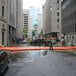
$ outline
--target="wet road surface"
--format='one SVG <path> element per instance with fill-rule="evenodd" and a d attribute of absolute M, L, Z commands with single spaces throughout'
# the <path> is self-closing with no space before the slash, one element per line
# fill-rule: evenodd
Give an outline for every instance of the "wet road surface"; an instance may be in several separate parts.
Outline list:
<path fill-rule="evenodd" d="M 16 54 L 16 52 L 11 54 L 10 59 L 9 69 L 7 71 L 4 75 L 5 76 L 76 76 L 76 54 L 70 53 L 62 53 L 47 51 L 43 51 L 43 49 L 40 53 L 40 51 L 34 51 L 24 52 L 26 51 L 21 52 L 17 52 Z M 21 45 L 19 45 L 24 47 L 27 46 L 29 45 L 24 45 L 25 44 Z"/>
<path fill-rule="evenodd" d="M 43 55 L 42 52 L 28 52 L 28 54 L 27 54 L 23 52 L 22 55 L 19 53 L 20 56 L 17 56 L 17 58 L 15 57 L 17 59 L 13 60 L 12 61 L 12 57 L 11 60 L 8 71 L 6 72 L 4 76 L 76 76 L 76 55 L 71 53 L 67 54 L 69 53 L 58 53 L 49 51 L 47 54 L 48 55 Z M 13 57 L 15 54 L 12 56 Z"/>

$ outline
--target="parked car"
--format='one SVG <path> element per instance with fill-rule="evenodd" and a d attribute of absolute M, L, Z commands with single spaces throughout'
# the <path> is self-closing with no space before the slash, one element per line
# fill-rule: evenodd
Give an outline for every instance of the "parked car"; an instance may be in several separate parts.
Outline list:
<path fill-rule="evenodd" d="M 0 50 L 0 75 L 1 76 L 2 73 L 3 75 L 3 71 L 4 72 L 7 67 L 8 69 L 9 60 L 9 56 L 7 52 L 3 51 Z"/>
<path fill-rule="evenodd" d="M 29 43 L 25 40 L 19 42 L 22 44 Z"/>

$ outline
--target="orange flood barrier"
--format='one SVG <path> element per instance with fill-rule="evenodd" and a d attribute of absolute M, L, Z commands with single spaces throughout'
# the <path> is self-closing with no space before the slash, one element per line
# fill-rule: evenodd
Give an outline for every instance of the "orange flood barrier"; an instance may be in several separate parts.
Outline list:
<path fill-rule="evenodd" d="M 0 50 L 13 51 L 29 51 L 42 50 L 49 50 L 51 48 L 49 47 L 0 47 Z M 76 46 L 74 47 L 53 47 L 53 50 L 57 51 L 61 51 L 61 50 L 65 51 L 66 50 L 72 51 L 76 51 Z"/>

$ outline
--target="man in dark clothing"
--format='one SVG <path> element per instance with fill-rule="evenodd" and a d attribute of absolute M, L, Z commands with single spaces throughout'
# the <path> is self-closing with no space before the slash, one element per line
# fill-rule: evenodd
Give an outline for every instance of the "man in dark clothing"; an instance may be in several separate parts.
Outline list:
<path fill-rule="evenodd" d="M 50 42 L 50 49 L 49 50 L 53 51 L 53 45 L 51 40 Z"/>

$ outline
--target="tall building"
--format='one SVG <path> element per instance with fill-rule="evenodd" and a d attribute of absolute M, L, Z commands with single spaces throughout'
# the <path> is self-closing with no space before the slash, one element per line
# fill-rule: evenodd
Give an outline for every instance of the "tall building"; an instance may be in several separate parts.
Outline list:
<path fill-rule="evenodd" d="M 17 37 L 21 37 L 22 35 L 21 30 L 22 32 L 21 26 L 22 28 L 22 15 L 21 17 L 22 13 L 22 8 L 23 10 L 22 5 L 22 0 L 0 0 L 0 32 L 1 30 L 0 35 L 0 43 L 1 45 L 5 45 L 5 46 L 12 43 L 13 38 Z"/>
<path fill-rule="evenodd" d="M 42 25 L 42 14 L 38 14 L 38 33 L 39 35 L 42 30 L 43 30 Z"/>
<path fill-rule="evenodd" d="M 8 40 L 8 41 L 9 46 L 12 42 L 12 39 L 16 37 L 16 0 L 8 0 L 8 34 L 7 32 Z"/>
<path fill-rule="evenodd" d="M 38 30 L 39 28 L 38 27 L 40 26 L 38 26 L 40 23 L 38 17 L 39 19 L 39 15 L 40 11 L 38 8 L 32 7 L 30 9 L 30 13 L 32 21 L 32 26 L 35 33 L 36 34 L 34 40 L 36 38 L 39 32 Z"/>
<path fill-rule="evenodd" d="M 32 32 L 32 25 L 30 15 L 30 10 L 28 9 L 24 9 L 23 12 L 23 27 L 26 31 L 27 35 L 27 38 L 31 38 Z"/>
<path fill-rule="evenodd" d="M 8 14 L 8 7 L 7 2 L 8 4 L 7 0 L 0 0 L 0 45 L 7 45 L 8 41 L 7 35 L 7 31 L 8 29 L 7 30 L 8 24 L 7 25 Z"/>
<path fill-rule="evenodd" d="M 61 31 L 61 8 L 59 0 L 46 0 L 45 5 L 43 7 L 43 19 L 44 17 L 43 21 L 44 27 L 44 31 L 45 35 L 49 36 L 50 38 L 50 36 L 55 37 L 60 37 Z"/>
<path fill-rule="evenodd" d="M 22 19 L 23 7 L 23 0 L 16 0 L 16 34 L 17 38 L 21 38 L 23 36 L 22 31 Z"/>
<path fill-rule="evenodd" d="M 30 13 L 32 20 L 32 25 L 35 26 L 33 25 L 38 24 L 38 16 L 39 12 L 40 12 L 38 8 L 32 7 L 30 9 Z"/>
<path fill-rule="evenodd" d="M 34 35 L 33 39 L 37 39 L 38 35 L 38 24 L 35 24 L 33 27 L 35 33 L 35 37 Z"/>
<path fill-rule="evenodd" d="M 62 15 L 62 26 L 61 24 L 62 33 L 66 33 L 65 34 L 67 41 L 68 42 L 73 42 L 71 43 L 76 44 L 76 0 L 62 0 L 61 5 L 62 5 L 61 9 L 62 7 L 61 11 L 62 11 L 61 17 Z"/>
<path fill-rule="evenodd" d="M 45 25 L 45 3 L 42 7 L 42 22 L 43 30 L 43 34 L 46 34 L 45 30 L 46 32 Z"/>
<path fill-rule="evenodd" d="M 32 37 L 32 32 L 33 28 L 32 23 L 32 18 L 30 16 L 30 22 L 28 30 L 29 30 L 28 33 L 28 38 L 31 39 Z"/>
<path fill-rule="evenodd" d="M 21 38 L 22 36 L 22 12 L 23 8 L 22 7 L 22 2 L 23 4 L 22 0 L 8 0 L 8 44 L 11 44 L 13 39 L 16 38 L 14 37 Z"/>

